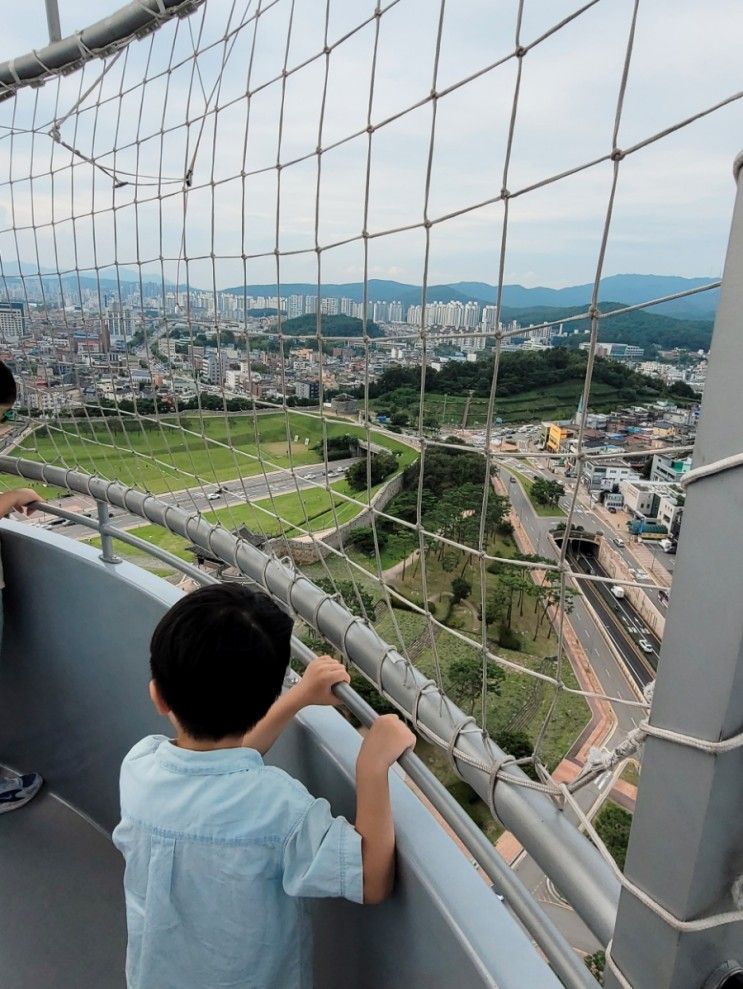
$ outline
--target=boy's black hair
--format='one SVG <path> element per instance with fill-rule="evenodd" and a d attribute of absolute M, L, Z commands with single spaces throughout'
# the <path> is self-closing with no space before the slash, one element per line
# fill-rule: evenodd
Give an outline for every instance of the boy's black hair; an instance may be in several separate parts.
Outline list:
<path fill-rule="evenodd" d="M 186 596 L 172 607 L 160 621 L 151 640 L 151 673 L 162 697 L 184 730 L 195 739 L 217 741 L 229 736 L 245 733 L 262 718 L 279 695 L 290 658 L 292 620 L 266 595 L 238 584 L 221 584 L 203 587 Z"/>
<path fill-rule="evenodd" d="M 15 380 L 12 373 L 6 364 L 0 359 L 0 405 L 8 405 L 12 406 L 15 402 L 17 397 L 17 388 Z"/>

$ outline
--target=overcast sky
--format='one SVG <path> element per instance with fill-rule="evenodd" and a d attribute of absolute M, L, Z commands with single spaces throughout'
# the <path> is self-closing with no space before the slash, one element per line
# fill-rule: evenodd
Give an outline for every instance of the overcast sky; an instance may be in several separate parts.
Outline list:
<path fill-rule="evenodd" d="M 140 176 L 114 193 L 110 178 L 57 145 L 47 136 L 51 120 L 64 116 L 102 72 L 98 61 L 77 74 L 0 104 L 0 254 L 9 274 L 14 258 L 52 268 L 69 268 L 118 262 L 156 272 L 158 255 L 167 257 L 166 275 L 176 277 L 176 258 L 215 254 L 218 288 L 243 281 L 242 255 L 274 251 L 278 173 L 239 176 L 277 163 L 281 84 L 272 84 L 245 101 L 255 24 L 240 29 L 220 77 L 225 45 L 216 45 L 199 58 L 200 77 L 192 79 L 193 51 L 223 37 L 231 10 L 233 28 L 254 11 L 256 3 L 210 0 L 192 16 L 132 45 L 61 128 L 62 139 L 116 171 Z M 721 270 L 733 201 L 732 161 L 743 144 L 742 100 L 623 161 L 604 274 L 631 272 L 715 277 Z M 633 4 L 630 0 L 604 0 L 525 56 L 508 185 L 511 192 L 610 151 L 616 103 Z M 641 5 L 618 146 L 629 146 L 743 88 L 743 21 L 739 0 L 645 0 Z M 505 282 L 559 287 L 593 280 L 612 171 L 605 163 L 512 201 L 505 267 Z M 434 219 L 498 195 L 517 65 L 513 59 L 439 100 L 427 216 Z M 431 102 L 378 130 L 373 135 L 367 227 L 371 233 L 422 221 L 432 112 Z M 378 124 L 431 92 L 439 0 L 402 0 L 382 15 L 371 119 Z M 442 90 L 509 53 L 514 47 L 516 1 L 448 0 L 436 89 Z M 428 283 L 470 280 L 497 282 L 503 206 L 499 203 L 432 226 Z M 321 246 L 360 235 L 363 225 L 368 135 L 364 134 L 322 155 L 319 236 Z M 332 51 L 322 138 L 323 148 L 366 126 L 375 28 L 373 22 Z M 278 250 L 309 252 L 281 258 L 281 281 L 316 281 L 315 230 L 316 157 L 282 169 Z M 283 163 L 317 148 L 325 62 L 323 56 L 287 78 L 280 158 Z M 420 229 L 370 240 L 369 276 L 421 283 L 426 238 Z M 250 81 L 252 90 L 283 70 L 291 0 L 280 0 L 259 18 Z M 45 42 L 44 0 L 23 0 L 0 36 L 0 59 L 20 54 Z M 325 0 L 296 0 L 287 66 L 296 66 L 323 48 Z M 525 45 L 580 5 L 576 0 L 526 0 L 521 38 Z M 363 245 L 358 241 L 322 253 L 323 281 L 355 281 L 364 275 Z M 332 44 L 373 12 L 372 0 L 331 0 L 328 39 Z M 118 6 L 98 0 L 60 0 L 63 36 Z M 276 259 L 268 256 L 247 262 L 248 282 L 275 281 Z M 190 263 L 190 283 L 207 287 L 213 282 L 210 258 Z M 195 156 L 193 189 L 184 197 L 182 178 L 193 155 L 206 106 L 219 114 L 208 113 Z M 171 75 L 168 95 L 162 69 L 185 60 Z M 9 228 L 32 224 L 37 232 L 20 231 L 17 244 Z M 176 180 L 159 188 L 148 175 Z M 33 165 L 34 186 L 25 181 Z"/>

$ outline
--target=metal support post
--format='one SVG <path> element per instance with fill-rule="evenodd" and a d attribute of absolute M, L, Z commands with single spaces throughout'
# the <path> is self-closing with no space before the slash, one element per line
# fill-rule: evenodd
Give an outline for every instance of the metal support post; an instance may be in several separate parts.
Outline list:
<path fill-rule="evenodd" d="M 45 0 L 49 39 L 50 44 L 61 40 L 61 31 L 58 4 L 57 0 Z"/>
<path fill-rule="evenodd" d="M 109 524 L 109 516 L 108 505 L 106 502 L 98 500 L 96 504 L 99 523 L 99 529 L 101 537 L 101 551 L 100 558 L 103 562 L 111 564 L 117 564 L 121 562 L 121 558 L 117 557 L 114 551 L 112 536 L 107 531 Z"/>
<path fill-rule="evenodd" d="M 743 731 L 743 480 L 743 467 L 733 468 L 690 482 L 652 710 L 651 724 L 710 742 L 725 739 Z M 743 804 L 743 749 L 711 754 L 671 741 L 650 737 L 646 742 L 641 781 L 625 868 L 627 878 L 682 922 L 711 917 L 737 909 L 732 885 L 743 875 L 743 834 L 740 827 Z M 612 962 L 635 989 L 700 989 L 722 964 L 743 954 L 743 923 L 729 923 L 702 931 L 677 928 L 623 889 L 612 949 Z M 710 355 L 708 374 L 692 466 L 698 469 L 740 452 L 743 445 L 743 391 L 740 372 L 743 367 L 743 182 L 741 154 L 735 168 L 738 191 Z M 612 972 L 605 983 L 613 989 L 625 984 Z"/>

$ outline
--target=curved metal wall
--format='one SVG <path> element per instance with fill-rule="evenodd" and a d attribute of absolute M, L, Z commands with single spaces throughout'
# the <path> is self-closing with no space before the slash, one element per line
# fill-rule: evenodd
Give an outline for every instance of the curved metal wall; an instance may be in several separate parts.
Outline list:
<path fill-rule="evenodd" d="M 22 524 L 4 522 L 0 527 L 6 583 L 5 600 L 6 631 L 0 663 L 0 761 L 41 771 L 53 791 L 108 830 L 118 819 L 118 764 L 130 745 L 147 733 L 163 731 L 163 722 L 152 709 L 147 693 L 147 648 L 153 625 L 181 592 L 165 582 L 128 564 L 104 565 L 92 548 Z M 559 984 L 515 921 L 408 787 L 393 774 L 392 789 L 398 837 L 399 878 L 394 898 L 379 907 L 365 908 L 341 901 L 314 902 L 317 985 L 410 987 L 555 986 Z M 361 738 L 338 713 L 329 709 L 308 709 L 287 729 L 269 758 L 303 781 L 312 792 L 328 797 L 336 813 L 354 816 L 354 764 Z"/>

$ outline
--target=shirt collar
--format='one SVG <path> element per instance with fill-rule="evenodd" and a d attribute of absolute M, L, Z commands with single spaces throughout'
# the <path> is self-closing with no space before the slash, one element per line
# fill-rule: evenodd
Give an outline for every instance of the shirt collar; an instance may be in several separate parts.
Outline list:
<path fill-rule="evenodd" d="M 263 766 L 262 755 L 255 749 L 244 747 L 203 751 L 192 750 L 176 746 L 171 740 L 166 738 L 161 743 L 156 752 L 157 759 L 161 766 L 174 772 L 208 774 L 218 775 L 246 771 Z"/>

